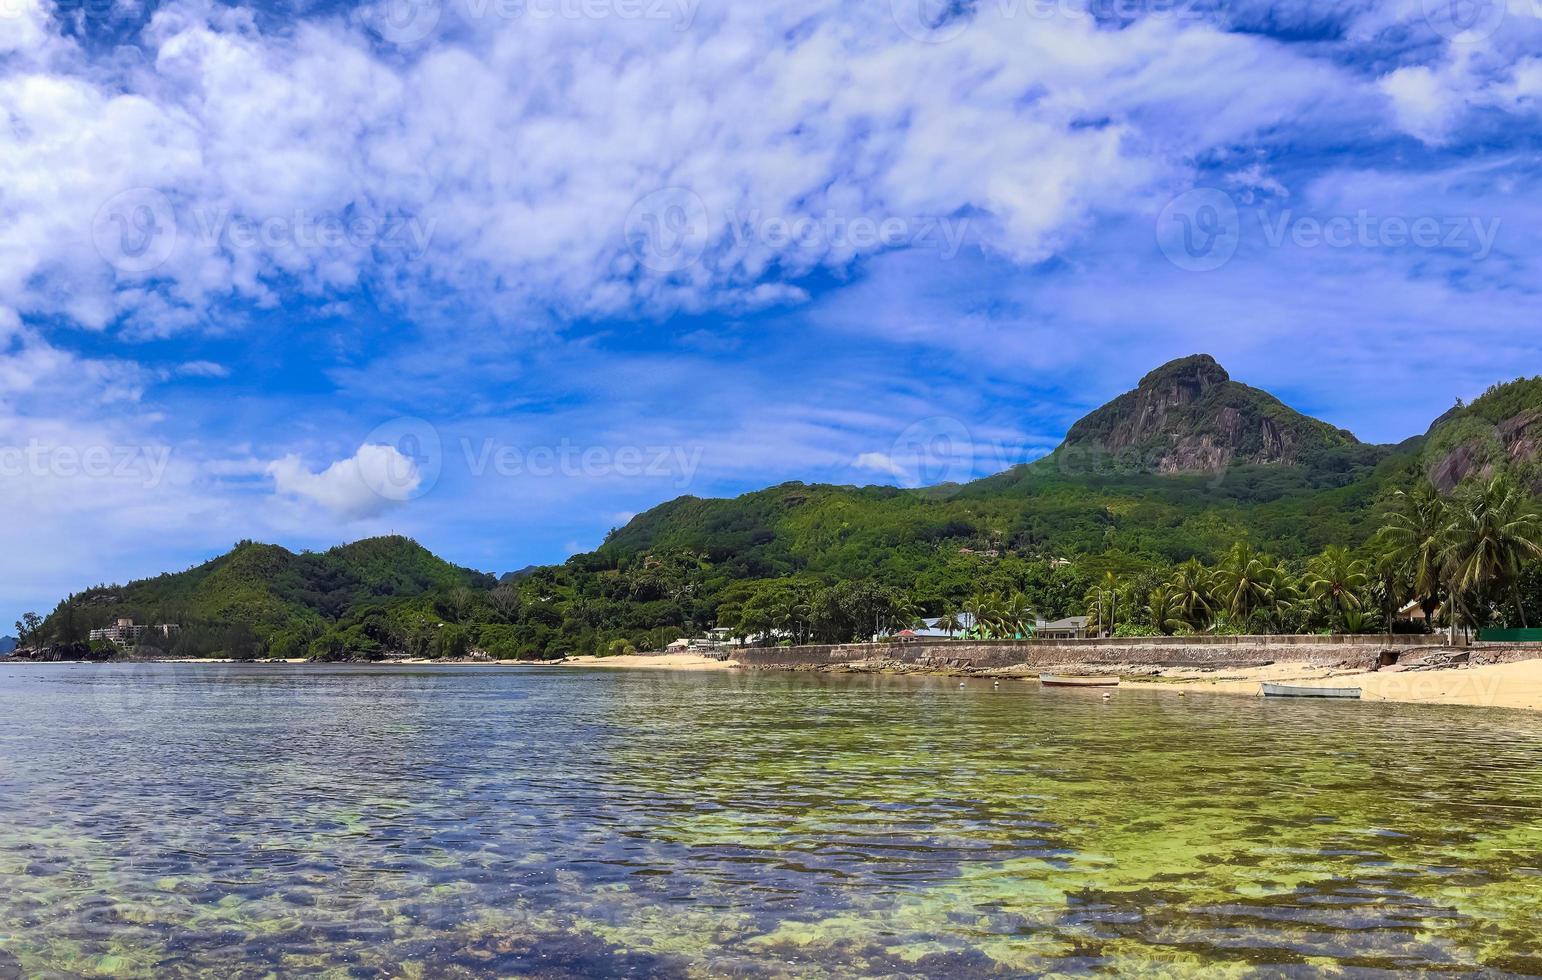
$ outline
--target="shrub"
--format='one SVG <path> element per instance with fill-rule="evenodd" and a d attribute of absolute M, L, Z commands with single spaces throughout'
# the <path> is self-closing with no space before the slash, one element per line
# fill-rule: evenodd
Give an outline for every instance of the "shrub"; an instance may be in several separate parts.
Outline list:
<path fill-rule="evenodd" d="M 1161 635 L 1160 631 L 1154 627 L 1143 624 L 1124 623 L 1117 626 L 1113 632 L 1113 636 L 1117 638 L 1128 638 L 1149 637 Z"/>

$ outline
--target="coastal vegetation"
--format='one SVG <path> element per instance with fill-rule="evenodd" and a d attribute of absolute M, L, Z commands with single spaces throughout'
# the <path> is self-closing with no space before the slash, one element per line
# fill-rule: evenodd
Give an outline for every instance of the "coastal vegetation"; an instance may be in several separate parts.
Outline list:
<path fill-rule="evenodd" d="M 939 629 L 956 636 L 1028 637 L 1038 621 L 1086 614 L 1094 630 L 1114 634 L 1370 632 L 1452 626 L 1463 629 L 1542 625 L 1542 538 L 1534 496 L 1542 484 L 1542 379 L 1504 384 L 1438 418 L 1428 433 L 1395 446 L 1375 446 L 1290 409 L 1268 394 L 1232 381 L 1214 360 L 1199 354 L 1152 371 L 1137 388 L 1079 422 L 1051 456 L 968 484 L 918 489 L 785 484 L 730 499 L 677 498 L 634 518 L 591 553 L 498 578 L 446 563 L 406 537 L 374 538 L 315 554 L 247 541 L 195 568 L 121 586 L 99 586 L 68 597 L 45 620 L 17 624 L 25 644 L 77 649 L 89 631 L 120 617 L 183 626 L 163 654 L 337 659 L 387 656 L 531 658 L 655 649 L 716 627 L 769 642 L 839 642 L 891 633 L 940 616 Z"/>

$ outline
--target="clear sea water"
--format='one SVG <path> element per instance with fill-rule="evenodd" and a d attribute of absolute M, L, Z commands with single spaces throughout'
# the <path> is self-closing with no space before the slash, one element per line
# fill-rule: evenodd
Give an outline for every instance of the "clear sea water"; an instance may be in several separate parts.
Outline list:
<path fill-rule="evenodd" d="M 0 976 L 227 977 L 736 976 L 1275 975 L 1542 974 L 1542 715 L 1485 709 L 1275 700 L 1130 691 L 1042 691 L 1030 683 L 766 673 L 702 673 L 565 669 L 155 665 L 0 665 Z"/>

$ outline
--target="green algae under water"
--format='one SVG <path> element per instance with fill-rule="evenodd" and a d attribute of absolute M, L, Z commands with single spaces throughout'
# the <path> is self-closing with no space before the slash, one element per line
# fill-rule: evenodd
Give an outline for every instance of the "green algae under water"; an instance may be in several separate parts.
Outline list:
<path fill-rule="evenodd" d="M 1293 702 L 1149 692 L 1040 691 L 1032 685 L 864 677 L 521 668 L 377 668 L 0 665 L 0 978 L 12 976 L 746 976 L 1115 974 L 1220 976 L 1409 973 L 1542 974 L 1542 717 L 1522 712 L 1361 703 Z"/>

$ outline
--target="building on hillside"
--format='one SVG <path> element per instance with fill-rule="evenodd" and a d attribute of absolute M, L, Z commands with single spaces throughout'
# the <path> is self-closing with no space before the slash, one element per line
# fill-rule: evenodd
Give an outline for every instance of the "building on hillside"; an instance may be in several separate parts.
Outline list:
<path fill-rule="evenodd" d="M 89 641 L 107 640 L 120 645 L 130 646 L 139 644 L 147 633 L 154 633 L 168 639 L 180 631 L 180 624 L 168 624 L 146 625 L 135 624 L 132 619 L 118 618 L 112 626 L 90 630 L 88 636 Z"/>

